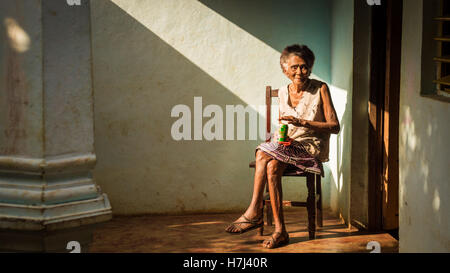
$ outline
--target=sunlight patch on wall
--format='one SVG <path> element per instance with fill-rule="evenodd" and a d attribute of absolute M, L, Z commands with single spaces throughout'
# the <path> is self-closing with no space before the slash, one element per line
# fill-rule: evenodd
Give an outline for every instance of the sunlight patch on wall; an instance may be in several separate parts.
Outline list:
<path fill-rule="evenodd" d="M 179 1 L 173 0 L 159 1 L 150 1 L 144 5 L 137 0 L 133 6 L 128 0 L 115 0 L 113 2 L 185 57 L 248 104 L 254 104 L 255 92 L 259 92 L 261 99 L 266 85 L 277 85 L 286 80 L 280 70 L 278 62 L 280 53 L 270 47 L 198 1 Z"/>
<path fill-rule="evenodd" d="M 174 0 L 156 1 L 149 1 L 144 5 L 139 1 L 112 0 L 114 3 L 189 60 L 249 105 L 263 102 L 265 86 L 270 85 L 276 88 L 288 81 L 281 71 L 279 64 L 280 53 L 206 6 L 197 1 L 178 1 Z"/>
<path fill-rule="evenodd" d="M 6 32 L 8 39 L 9 44 L 11 48 L 17 52 L 22 53 L 28 50 L 30 46 L 30 40 L 29 36 L 25 31 L 17 22 L 17 21 L 12 18 L 7 17 L 4 21 L 4 24 L 6 28 Z"/>
<path fill-rule="evenodd" d="M 433 199 L 433 208 L 435 211 L 439 211 L 440 205 L 440 199 L 439 192 L 435 188 Z"/>
<path fill-rule="evenodd" d="M 409 148 L 411 152 L 415 151 L 417 146 L 420 145 L 419 140 L 416 135 L 415 124 L 414 124 L 410 109 L 409 107 L 406 107 L 403 122 L 401 125 L 403 128 L 401 136 L 402 140 L 402 142 L 406 144 Z"/>
<path fill-rule="evenodd" d="M 332 176 L 336 186 L 339 192 L 342 192 L 342 168 L 344 160 L 350 160 L 343 157 L 344 141 L 345 137 L 351 137 L 344 134 L 345 125 L 341 122 L 341 129 L 339 135 L 331 135 L 330 140 L 330 146 L 329 155 L 330 161 L 329 163 Z M 347 97 L 348 93 L 347 90 L 342 89 L 338 87 L 330 85 L 330 92 L 332 99 L 339 121 L 342 121 L 347 105 Z"/>
<path fill-rule="evenodd" d="M 266 85 L 271 85 L 274 89 L 290 82 L 282 72 L 279 65 L 280 53 L 200 2 L 191 0 L 185 1 L 168 0 L 164 1 L 149 1 L 144 5 L 139 1 L 112 0 L 116 5 L 148 29 L 207 74 L 224 86 L 262 116 L 265 117 L 265 111 L 257 105 L 264 104 L 264 93 Z M 340 120 L 345 110 L 347 99 L 347 91 L 333 86 L 329 85 L 335 107 Z M 313 73 L 310 78 L 324 80 Z M 277 125 L 276 119 L 272 119 L 272 124 Z"/>

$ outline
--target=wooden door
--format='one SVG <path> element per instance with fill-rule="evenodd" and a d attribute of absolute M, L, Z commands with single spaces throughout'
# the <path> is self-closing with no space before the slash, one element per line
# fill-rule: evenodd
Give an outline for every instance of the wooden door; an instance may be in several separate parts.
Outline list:
<path fill-rule="evenodd" d="M 372 7 L 371 71 L 369 105 L 369 216 L 368 222 L 370 230 L 392 230 L 398 228 L 398 138 L 400 75 L 401 45 L 402 11 L 402 0 L 387 0 L 382 1 L 382 5 Z"/>
<path fill-rule="evenodd" d="M 400 77 L 401 46 L 402 26 L 402 1 L 396 0 L 389 0 L 387 3 L 387 10 L 386 61 L 385 94 L 383 117 L 383 157 L 382 180 L 382 227 L 386 230 L 398 229 L 398 215 L 399 207 L 398 203 L 399 179 L 398 150 L 399 126 L 399 109 Z"/>

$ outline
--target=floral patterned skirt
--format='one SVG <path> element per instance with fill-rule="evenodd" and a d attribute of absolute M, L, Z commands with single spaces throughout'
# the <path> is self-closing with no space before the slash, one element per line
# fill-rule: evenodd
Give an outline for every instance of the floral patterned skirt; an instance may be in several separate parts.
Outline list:
<path fill-rule="evenodd" d="M 284 173 L 286 175 L 298 175 L 303 174 L 306 172 L 317 174 L 324 176 L 323 167 L 321 162 L 317 159 L 309 154 L 300 141 L 292 141 L 291 145 L 285 146 L 276 142 L 271 141 L 263 143 L 257 146 L 256 151 L 259 149 L 275 159 L 282 162 L 289 164 L 287 168 Z"/>

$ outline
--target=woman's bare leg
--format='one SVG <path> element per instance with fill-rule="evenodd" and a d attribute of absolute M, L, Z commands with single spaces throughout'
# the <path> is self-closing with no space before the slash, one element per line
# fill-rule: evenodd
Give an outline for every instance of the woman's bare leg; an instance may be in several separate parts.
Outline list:
<path fill-rule="evenodd" d="M 276 239 L 281 236 L 287 236 L 287 232 L 285 227 L 283 210 L 282 203 L 282 185 L 281 181 L 283 172 L 287 166 L 287 164 L 277 160 L 273 160 L 267 163 L 267 178 L 269 187 L 269 191 L 274 222 L 275 226 L 274 234 L 271 236 Z M 266 240 L 263 245 L 267 247 L 268 242 Z"/>
<path fill-rule="evenodd" d="M 256 154 L 256 162 L 254 180 L 254 185 L 253 194 L 251 202 L 244 215 L 248 219 L 257 219 L 262 216 L 262 206 L 264 190 L 267 180 L 267 165 L 273 158 L 268 155 L 260 150 L 258 150 Z M 230 225 L 225 231 L 232 232 L 238 232 L 240 229 L 232 225 Z M 251 224 L 243 223 L 245 224 L 238 224 L 241 229 L 244 229 Z M 234 222 L 241 222 L 246 221 L 244 217 L 241 217 Z"/>
<path fill-rule="evenodd" d="M 246 216 L 252 217 L 260 216 L 262 208 L 262 206 L 264 191 L 267 180 L 267 165 L 273 158 L 262 151 L 258 150 L 256 154 L 256 161 L 254 183 L 254 187 L 252 199 L 249 207 L 246 212 Z"/>

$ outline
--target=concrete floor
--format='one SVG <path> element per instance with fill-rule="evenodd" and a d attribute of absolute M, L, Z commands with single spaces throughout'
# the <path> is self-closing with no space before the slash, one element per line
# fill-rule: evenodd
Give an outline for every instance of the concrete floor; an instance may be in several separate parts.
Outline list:
<path fill-rule="evenodd" d="M 382 252 L 398 252 L 398 241 L 387 233 L 374 233 L 362 232 L 355 229 L 350 229 L 341 221 L 325 211 L 324 216 L 324 226 L 318 229 L 316 240 L 309 240 L 307 230 L 307 219 L 306 208 L 286 208 L 285 213 L 286 224 L 290 237 L 290 243 L 286 246 L 271 250 L 262 248 L 261 245 L 264 239 L 272 233 L 273 227 L 265 226 L 264 236 L 258 236 L 256 229 L 241 235 L 231 235 L 223 231 L 225 227 L 240 216 L 240 213 L 174 216 L 151 216 L 115 217 L 95 230 L 89 252 L 164 253 L 175 253 L 202 252 L 213 253 L 256 252 L 311 253 L 324 252 L 328 253 L 341 252 L 371 252 L 366 249 L 368 242 L 373 241 L 379 242 Z"/>

